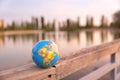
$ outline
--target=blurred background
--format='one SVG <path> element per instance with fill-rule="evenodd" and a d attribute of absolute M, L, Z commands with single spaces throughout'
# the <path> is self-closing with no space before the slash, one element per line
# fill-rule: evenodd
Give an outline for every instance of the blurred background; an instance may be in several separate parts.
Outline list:
<path fill-rule="evenodd" d="M 112 41 L 116 39 L 120 38 L 120 1 L 118 0 L 0 0 L 0 71 L 1 71 L 12 68 L 21 66 L 32 62 L 31 56 L 32 54 L 32 49 L 36 42 L 40 41 L 45 39 L 54 41 L 57 44 L 61 54 L 60 56 L 62 57 L 69 56 L 71 52 L 73 52 L 80 49 L 89 47 Z"/>

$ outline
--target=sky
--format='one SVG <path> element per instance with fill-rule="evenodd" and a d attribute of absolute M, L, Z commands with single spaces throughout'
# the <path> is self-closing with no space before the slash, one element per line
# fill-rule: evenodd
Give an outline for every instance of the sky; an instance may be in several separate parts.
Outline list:
<path fill-rule="evenodd" d="M 105 15 L 109 20 L 110 23 L 112 20 L 112 16 L 116 11 L 120 10 L 120 1 L 118 0 L 0 0 L 0 19 L 3 19 L 5 23 L 5 24 L 10 23 L 14 20 L 17 22 L 26 21 L 30 21 L 32 16 L 34 16 L 40 18 L 42 16 L 44 16 L 46 20 L 46 22 L 49 21 L 53 21 L 51 20 L 56 19 L 58 21 L 64 21 L 68 18 L 75 20 L 76 20 L 78 16 L 80 17 L 82 25 L 83 24 L 85 24 L 86 16 L 90 16 L 89 15 L 94 17 L 94 20 L 95 24 L 99 24 L 100 23 L 100 19 L 101 15 Z"/>

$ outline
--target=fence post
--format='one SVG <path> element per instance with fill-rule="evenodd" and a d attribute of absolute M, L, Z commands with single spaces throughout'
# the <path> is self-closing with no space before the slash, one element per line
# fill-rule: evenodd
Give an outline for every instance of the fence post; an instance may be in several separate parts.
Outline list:
<path fill-rule="evenodd" d="M 110 80 L 116 80 L 117 69 L 116 65 L 112 71 L 110 71 Z M 111 54 L 110 59 L 111 64 L 112 63 L 116 63 L 116 53 L 112 53 L 114 54 Z"/>

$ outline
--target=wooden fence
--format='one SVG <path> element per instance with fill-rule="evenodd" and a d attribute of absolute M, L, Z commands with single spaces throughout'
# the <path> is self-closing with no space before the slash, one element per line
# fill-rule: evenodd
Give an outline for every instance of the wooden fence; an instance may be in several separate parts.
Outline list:
<path fill-rule="evenodd" d="M 42 69 L 37 67 L 34 63 L 28 64 L 24 66 L 17 68 L 0 72 L 0 80 L 59 80 L 77 71 L 87 67 L 87 66 L 92 65 L 92 64 L 97 62 L 106 57 L 104 56 L 110 56 L 110 62 L 109 62 L 103 66 L 92 72 L 87 75 L 86 75 L 79 80 L 97 80 L 103 76 L 108 73 L 110 73 L 110 77 L 109 80 L 120 80 L 120 75 L 117 71 L 117 68 L 120 64 L 119 59 L 117 59 L 117 54 L 119 53 L 120 49 L 120 40 L 115 40 L 115 41 L 108 43 L 103 44 L 101 45 L 88 48 L 77 51 L 71 54 L 71 56 L 61 58 L 58 63 L 54 66 L 50 68 L 46 69 Z"/>

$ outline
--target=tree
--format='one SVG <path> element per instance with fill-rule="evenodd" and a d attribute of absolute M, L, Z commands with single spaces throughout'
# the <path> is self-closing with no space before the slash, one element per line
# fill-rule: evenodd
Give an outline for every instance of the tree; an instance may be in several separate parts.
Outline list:
<path fill-rule="evenodd" d="M 89 20 L 87 15 L 86 20 L 86 27 L 90 26 L 89 25 Z"/>
<path fill-rule="evenodd" d="M 2 20 L 0 20 L 0 30 L 3 30 L 4 28 L 4 21 Z"/>
<path fill-rule="evenodd" d="M 94 20 L 92 16 L 90 19 L 90 26 L 93 27 L 94 27 Z"/>
<path fill-rule="evenodd" d="M 35 28 L 38 29 L 39 25 L 38 18 L 35 18 L 35 22 L 36 24 Z"/>
<path fill-rule="evenodd" d="M 101 23 L 100 27 L 104 27 L 105 22 L 104 24 L 105 21 L 105 18 L 103 14 L 101 17 Z"/>
<path fill-rule="evenodd" d="M 87 16 L 86 19 L 86 26 L 84 27 L 89 28 L 95 27 L 94 26 L 94 18 L 91 16 Z"/>
<path fill-rule="evenodd" d="M 11 27 L 12 30 L 15 30 L 16 28 L 15 21 L 13 21 Z"/>
<path fill-rule="evenodd" d="M 115 27 L 119 27 L 120 29 L 120 11 L 116 11 L 118 12 L 114 13 L 113 18 L 113 22 L 111 24 L 112 28 L 114 26 Z"/>
<path fill-rule="evenodd" d="M 108 20 L 103 14 L 101 17 L 101 22 L 100 26 L 101 28 L 106 27 L 108 27 Z"/>
<path fill-rule="evenodd" d="M 39 21 L 38 23 L 38 18 L 34 17 L 32 17 L 31 30 L 33 28 L 34 29 L 38 29 L 38 28 L 39 24 L 38 26 Z"/>
<path fill-rule="evenodd" d="M 70 26 L 70 19 L 67 19 L 67 27 L 69 30 Z"/>
<path fill-rule="evenodd" d="M 77 28 L 81 27 L 80 26 L 80 18 L 78 16 L 77 21 Z"/>
<path fill-rule="evenodd" d="M 41 23 L 42 29 L 45 29 L 44 17 L 42 15 L 41 19 Z"/>
<path fill-rule="evenodd" d="M 56 21 L 54 19 L 52 25 L 54 31 L 55 29 L 55 23 Z"/>

